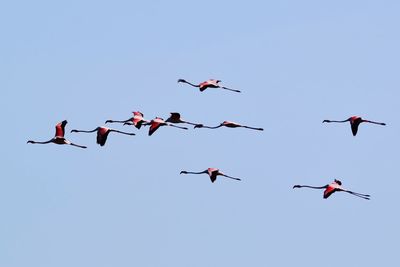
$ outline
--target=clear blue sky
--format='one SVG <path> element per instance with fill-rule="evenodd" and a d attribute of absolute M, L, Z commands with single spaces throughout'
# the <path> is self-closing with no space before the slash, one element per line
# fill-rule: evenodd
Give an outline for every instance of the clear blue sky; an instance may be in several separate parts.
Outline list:
<path fill-rule="evenodd" d="M 397 260 L 400 221 L 397 195 L 400 182 L 398 173 L 399 121 L 400 3 L 396 1 L 243 1 L 239 4 L 230 1 L 3 1 L 0 5 L 0 95 L 2 130 L 0 197 L 0 267 L 167 266 L 175 267 L 232 266 L 327 266 L 392 266 Z M 171 111 L 178 111 L 187 120 L 213 125 L 226 120 L 264 128 L 264 132 L 241 129 L 195 130 L 185 131 L 164 127 L 149 138 L 146 131 L 118 125 L 112 127 L 137 133 L 135 137 L 111 135 L 105 147 L 95 145 L 95 135 L 69 134 L 71 128 L 92 129 L 103 124 L 108 119 L 126 119 L 132 110 L 140 110 L 150 119 L 159 116 L 166 118 Z M 373 195 L 369 202 L 341 192 L 324 201 L 321 191 L 292 189 L 293 184 L 325 185 L 336 177 L 346 188 Z M 67 118 L 67 139 L 89 146 L 87 150 L 66 146 L 25 144 L 28 139 L 45 140 L 53 137 L 55 123 Z M 361 125 L 358 137 L 352 137 L 349 125 L 324 125 L 322 119 L 345 119 L 352 115 L 359 115 L 368 119 L 386 122 L 389 126 Z M 226 86 L 242 90 L 242 95 L 217 89 L 200 93 L 197 89 L 175 82 L 180 77 L 197 83 L 210 78 L 221 79 Z M 181 170 L 201 171 L 214 166 L 230 175 L 242 178 L 242 182 L 219 178 L 213 185 L 207 176 L 178 175 Z"/>

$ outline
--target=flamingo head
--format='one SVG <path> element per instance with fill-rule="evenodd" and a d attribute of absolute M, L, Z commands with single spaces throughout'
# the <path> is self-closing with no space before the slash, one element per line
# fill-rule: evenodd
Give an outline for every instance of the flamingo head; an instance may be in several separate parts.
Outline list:
<path fill-rule="evenodd" d="M 296 188 L 300 188 L 302 186 L 298 185 L 294 185 L 293 188 L 293 189 Z"/>
<path fill-rule="evenodd" d="M 342 182 L 340 180 L 334 179 L 334 182 L 338 184 L 338 185 L 342 185 Z"/>
<path fill-rule="evenodd" d="M 180 174 L 187 174 L 187 171 L 181 171 Z"/>
<path fill-rule="evenodd" d="M 178 81 L 178 83 L 181 82 L 188 82 L 186 80 L 182 79 L 178 79 L 177 83 Z"/>

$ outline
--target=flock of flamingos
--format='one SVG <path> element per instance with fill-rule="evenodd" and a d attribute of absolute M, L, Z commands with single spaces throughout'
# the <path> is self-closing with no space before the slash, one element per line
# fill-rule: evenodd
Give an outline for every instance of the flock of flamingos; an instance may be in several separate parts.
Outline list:
<path fill-rule="evenodd" d="M 182 119 L 179 113 L 173 112 L 167 120 L 157 117 L 150 121 L 145 119 L 143 113 L 134 110 L 132 118 L 124 120 L 108 120 L 104 123 L 123 123 L 123 125 L 131 125 L 139 129 L 143 126 L 150 126 L 148 134 L 150 136 L 162 126 L 168 126 L 188 130 L 186 127 L 178 126 L 175 124 L 185 124 L 194 125 L 194 128 L 201 128 L 216 129 L 222 127 L 235 128 L 239 127 L 254 130 L 263 131 L 263 128 L 259 128 L 242 125 L 229 121 L 225 121 L 216 126 L 206 126 L 202 124 L 189 122 Z M 335 192 L 345 192 L 358 197 L 369 200 L 371 195 L 357 193 L 343 188 L 341 181 L 335 179 L 332 183 L 322 186 L 294 185 L 293 188 L 301 188 L 324 189 L 323 198 L 325 199 Z M 75 144 L 65 138 L 65 127 L 68 121 L 64 120 L 56 125 L 56 132 L 54 137 L 47 141 L 34 141 L 30 140 L 26 143 L 37 144 L 45 144 L 52 143 L 62 145 L 70 145 L 81 148 L 87 148 L 86 146 Z M 91 130 L 79 130 L 73 129 L 70 133 L 97 133 L 97 144 L 104 146 L 106 142 L 108 135 L 112 132 L 133 136 L 135 133 L 120 131 L 102 126 Z M 339 121 L 335 120 L 324 120 L 323 123 L 345 123 L 349 121 L 353 136 L 357 135 L 358 130 L 360 123 L 368 123 L 380 125 L 386 125 L 385 123 L 366 120 L 357 116 L 353 116 L 347 119 Z M 222 86 L 220 84 L 221 80 L 210 79 L 199 84 L 190 83 L 183 79 L 179 79 L 177 83 L 185 83 L 198 88 L 202 92 L 209 88 L 215 88 L 227 90 L 240 93 L 240 91 Z M 181 171 L 180 174 L 208 174 L 212 183 L 216 182 L 217 176 L 220 176 L 240 181 L 241 179 L 229 176 L 223 173 L 219 169 L 213 168 L 209 168 L 200 172 Z"/>

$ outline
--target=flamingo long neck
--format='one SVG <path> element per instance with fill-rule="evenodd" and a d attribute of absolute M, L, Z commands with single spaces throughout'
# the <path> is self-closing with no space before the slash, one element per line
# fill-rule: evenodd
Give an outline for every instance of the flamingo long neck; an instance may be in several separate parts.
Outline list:
<path fill-rule="evenodd" d="M 188 174 L 201 174 L 208 173 L 208 172 L 206 169 L 205 171 L 199 172 L 189 172 L 189 171 L 185 173 Z"/>
<path fill-rule="evenodd" d="M 327 120 L 324 122 L 332 123 L 330 122 L 337 123 L 342 123 L 347 122 L 350 120 L 348 119 L 342 121 L 332 120 Z"/>
<path fill-rule="evenodd" d="M 328 186 L 323 186 L 319 187 L 315 186 L 303 185 L 299 185 L 300 188 L 305 187 L 305 188 L 318 189 L 323 189 L 327 187 Z"/>
<path fill-rule="evenodd" d="M 95 132 L 100 128 L 97 128 L 93 130 L 88 131 L 90 130 L 71 130 L 71 132 L 77 132 L 90 133 Z"/>
<path fill-rule="evenodd" d="M 197 128 L 202 128 L 215 129 L 219 128 L 223 126 L 223 124 L 220 124 L 220 125 L 213 127 L 207 126 L 203 126 Z"/>
<path fill-rule="evenodd" d="M 26 143 L 39 144 L 47 144 L 53 142 L 53 139 L 46 141 L 36 141 L 30 140 Z"/>
<path fill-rule="evenodd" d="M 185 80 L 186 81 L 181 81 L 188 84 L 194 87 L 200 87 L 200 85 L 197 85 L 192 83 Z"/>
<path fill-rule="evenodd" d="M 134 118 L 129 118 L 131 119 L 123 120 L 108 120 L 104 123 L 125 123 L 130 121 Z"/>

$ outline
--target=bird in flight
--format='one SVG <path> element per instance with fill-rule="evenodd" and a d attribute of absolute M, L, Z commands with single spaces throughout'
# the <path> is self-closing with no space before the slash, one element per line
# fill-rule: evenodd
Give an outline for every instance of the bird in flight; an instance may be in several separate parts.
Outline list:
<path fill-rule="evenodd" d="M 221 127 L 236 128 L 245 128 L 255 130 L 263 131 L 265 129 L 261 128 L 258 128 L 241 125 L 234 122 L 229 121 L 225 121 L 220 124 L 220 125 L 214 127 L 206 126 L 202 125 L 204 124 L 198 124 L 193 127 L 196 128 L 201 128 L 216 129 Z"/>
<path fill-rule="evenodd" d="M 104 146 L 107 140 L 109 133 L 114 132 L 127 135 L 131 135 L 132 136 L 136 134 L 132 133 L 129 133 L 116 130 L 105 127 L 98 127 L 93 130 L 89 131 L 83 130 L 77 130 L 75 129 L 71 130 L 71 134 L 73 132 L 79 132 L 88 133 L 97 132 L 97 144 L 101 145 L 99 146 Z"/>
<path fill-rule="evenodd" d="M 385 126 L 386 124 L 387 123 L 378 122 L 367 120 L 365 120 L 358 116 L 353 116 L 343 121 L 329 120 L 324 120 L 323 123 L 339 123 L 350 122 L 351 128 L 354 137 L 355 135 L 356 137 L 358 130 L 358 128 L 361 123 L 369 123 L 381 125 Z"/>
<path fill-rule="evenodd" d="M 221 176 L 232 179 L 236 180 L 241 181 L 241 179 L 229 176 L 219 171 L 219 169 L 213 168 L 209 168 L 201 172 L 195 172 L 181 171 L 180 174 L 204 174 L 202 173 L 208 174 L 212 183 L 216 182 L 217 176 Z"/>
<path fill-rule="evenodd" d="M 159 117 L 154 118 L 156 119 L 151 120 L 149 124 L 150 126 L 148 135 L 151 136 L 159 127 L 164 126 L 169 126 L 182 129 L 188 130 L 188 128 L 184 127 L 177 126 L 172 124 L 168 123 L 161 118 Z"/>
<path fill-rule="evenodd" d="M 326 199 L 332 194 L 335 192 L 346 192 L 355 196 L 365 199 L 369 200 L 370 199 L 370 195 L 357 193 L 352 191 L 347 190 L 342 187 L 342 182 L 336 179 L 333 182 L 327 185 L 318 187 L 317 186 L 299 185 L 294 185 L 293 188 L 301 188 L 303 187 L 315 189 L 325 189 L 323 194 L 323 198 Z"/>
<path fill-rule="evenodd" d="M 146 120 L 142 117 L 144 117 L 143 113 L 142 113 L 138 111 L 134 111 L 133 113 L 133 117 L 130 118 L 126 120 L 108 120 L 104 123 L 124 123 L 124 125 L 132 125 L 136 127 L 138 129 L 140 129 L 142 125 L 148 125 L 149 123 L 150 122 Z"/>
<path fill-rule="evenodd" d="M 186 83 L 194 87 L 198 87 L 201 92 L 202 92 L 208 88 L 218 88 L 227 90 L 240 93 L 242 91 L 229 88 L 220 85 L 218 84 L 222 81 L 221 80 L 211 79 L 208 80 L 196 85 L 196 84 L 191 83 L 183 79 L 178 79 L 178 83 Z"/>
<path fill-rule="evenodd" d="M 55 128 L 56 128 L 56 130 L 55 137 L 47 141 L 42 142 L 29 140 L 27 143 L 36 144 L 44 144 L 53 143 L 61 145 L 67 144 L 65 145 L 70 145 L 82 148 L 88 148 L 85 146 L 75 144 L 64 138 L 65 132 L 65 127 L 67 123 L 67 119 L 63 121 L 58 123 Z"/>
<path fill-rule="evenodd" d="M 192 125 L 198 125 L 198 124 L 186 121 L 182 119 L 180 113 L 174 112 L 169 113 L 171 114 L 169 118 L 166 120 L 164 121 L 166 122 L 178 124 L 179 123 L 184 123 Z"/>

